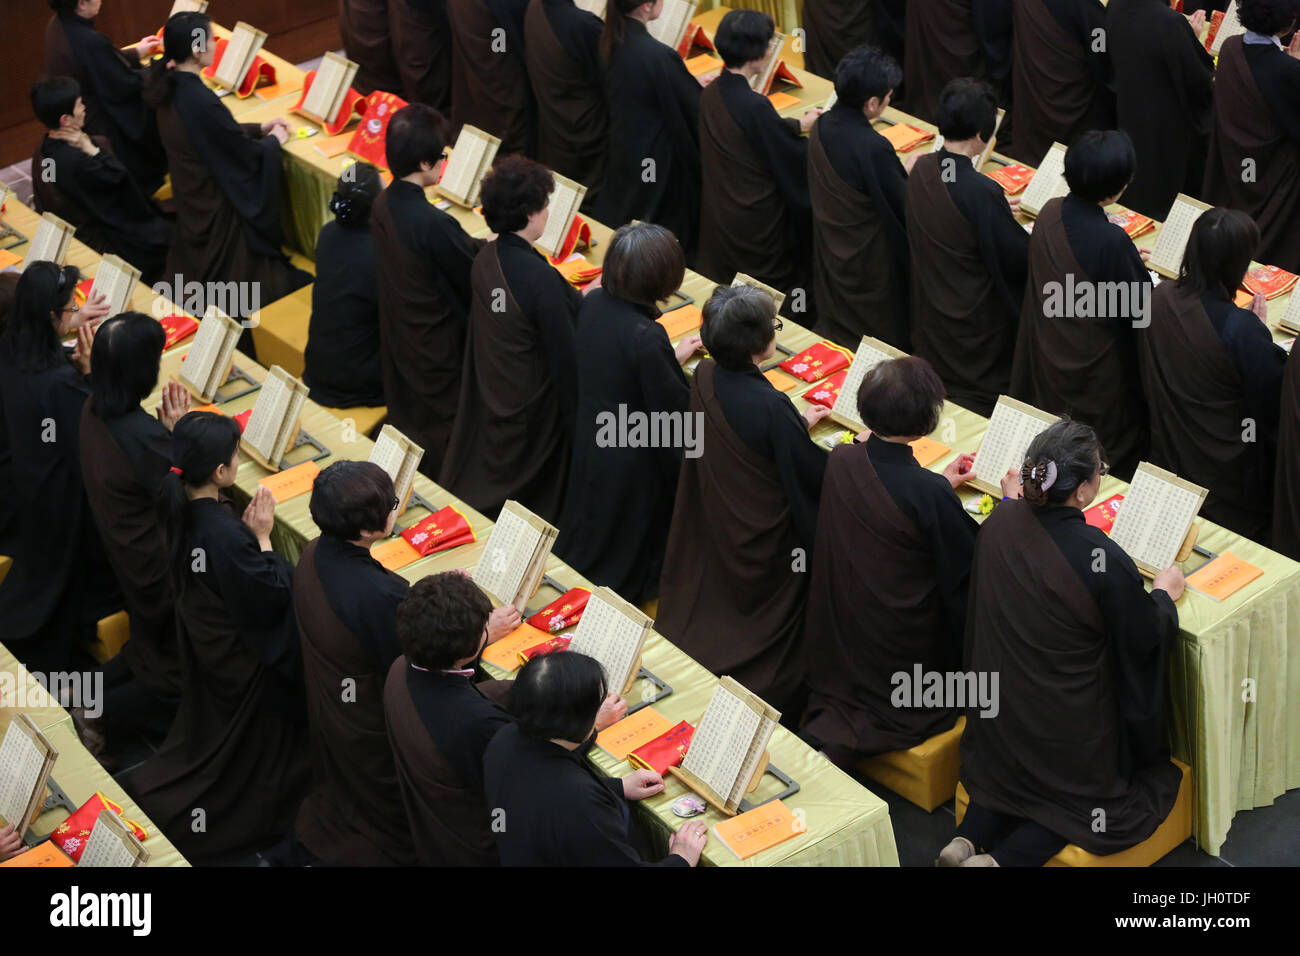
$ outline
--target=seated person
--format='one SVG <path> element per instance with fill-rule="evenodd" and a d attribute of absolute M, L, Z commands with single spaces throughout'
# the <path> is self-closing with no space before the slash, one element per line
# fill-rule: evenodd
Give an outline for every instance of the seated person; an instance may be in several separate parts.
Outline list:
<path fill-rule="evenodd" d="M 143 283 L 151 285 L 163 277 L 172 227 L 115 156 L 107 138 L 92 138 L 84 129 L 86 109 L 76 80 L 66 77 L 46 77 L 31 88 L 32 108 L 38 120 L 48 129 L 32 160 L 32 184 L 41 211 L 52 211 L 77 227 L 77 238 L 101 253 L 113 253 L 141 270 Z"/>
<path fill-rule="evenodd" d="M 602 666 L 583 654 L 564 652 L 534 658 L 521 668 L 507 700 L 514 722 L 498 729 L 482 759 L 487 807 L 499 808 L 506 825 L 494 829 L 503 866 L 696 866 L 708 836 L 705 823 L 688 820 L 669 840 L 667 857 L 655 863 L 644 862 L 633 844 L 627 801 L 641 800 L 662 793 L 665 784 L 658 773 L 640 768 L 622 779 L 602 777 L 585 760 L 598 732 L 598 716 L 608 693 Z"/>
<path fill-rule="evenodd" d="M 321 228 L 316 245 L 317 274 L 312 290 L 312 308 L 304 357 L 303 381 L 310 387 L 310 399 L 324 406 L 341 409 L 362 406 L 383 406 L 384 396 L 380 359 L 378 267 L 374 242 L 370 230 L 371 206 L 383 187 L 377 168 L 368 163 L 357 163 L 347 169 L 340 178 L 329 206 L 335 217 Z"/>
<path fill-rule="evenodd" d="M 1067 419 L 1048 427 L 1030 443 L 1021 475 L 1024 498 L 1002 502 L 980 530 L 972 566 L 964 665 L 969 672 L 999 674 L 997 712 L 982 716 L 979 704 L 969 708 L 960 748 L 961 779 L 971 798 L 965 818 L 935 863 L 940 866 L 1041 866 L 1069 843 L 1095 855 L 1111 855 L 1148 839 L 1173 808 L 1182 775 L 1170 757 L 1165 719 L 1169 655 L 1179 634 L 1176 601 L 1183 593 L 1184 576 L 1176 564 L 1156 574 L 1150 595 L 1133 561 L 1103 531 L 1086 523 L 1083 511 L 1094 501 L 1107 467 L 1093 429 Z"/>

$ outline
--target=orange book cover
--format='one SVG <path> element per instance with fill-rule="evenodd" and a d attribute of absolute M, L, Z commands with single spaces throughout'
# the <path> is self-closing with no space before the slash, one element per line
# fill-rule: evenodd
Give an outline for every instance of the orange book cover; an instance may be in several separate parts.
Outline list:
<path fill-rule="evenodd" d="M 763 375 L 778 391 L 785 392 L 792 390 L 798 383 L 779 368 L 768 369 Z"/>
<path fill-rule="evenodd" d="M 599 733 L 596 740 L 597 745 L 619 761 L 625 760 L 632 751 L 669 731 L 673 726 L 672 722 L 657 711 L 651 706 L 647 706 L 615 723 Z"/>
<path fill-rule="evenodd" d="M 932 141 L 935 137 L 935 133 L 929 133 L 911 125 L 899 123 L 891 125 L 880 133 L 894 146 L 896 152 L 907 152 L 926 142 Z"/>
<path fill-rule="evenodd" d="M 394 572 L 418 560 L 422 556 L 403 538 L 399 536 L 372 546 L 370 555 L 385 568 Z"/>
<path fill-rule="evenodd" d="M 667 332 L 670 339 L 675 340 L 700 328 L 703 322 L 702 311 L 692 304 L 687 304 L 662 315 L 656 320 Z"/>
<path fill-rule="evenodd" d="M 509 634 L 497 641 L 488 645 L 483 652 L 482 659 L 507 671 L 512 671 L 519 666 L 518 655 L 520 651 L 542 644 L 552 636 L 524 622 Z"/>
<path fill-rule="evenodd" d="M 629 753 L 627 759 L 632 766 L 653 771 L 663 776 L 668 773 L 669 768 L 680 765 L 690 745 L 695 728 L 688 721 L 681 721 L 665 733 L 641 745 Z"/>
<path fill-rule="evenodd" d="M 801 397 L 808 402 L 823 405 L 828 408 L 833 408 L 847 376 L 848 370 L 847 368 L 833 374 L 820 382 L 811 389 L 805 391 Z"/>
<path fill-rule="evenodd" d="M 1014 195 L 1024 190 L 1032 179 L 1036 171 L 1022 164 L 1006 166 L 987 174 L 990 178 L 999 183 L 1007 195 Z"/>
<path fill-rule="evenodd" d="M 10 250 L 0 250 L 0 269 L 4 269 L 22 262 L 23 258 Z"/>
<path fill-rule="evenodd" d="M 787 372 L 808 383 L 816 382 L 849 366 L 853 354 L 829 342 L 823 341 L 815 344 L 781 363 L 779 367 Z"/>
<path fill-rule="evenodd" d="M 75 862 L 57 848 L 53 842 L 47 841 L 1 863 L 0 867 L 75 867 Z"/>
<path fill-rule="evenodd" d="M 1297 275 L 1275 266 L 1261 266 L 1248 271 L 1243 280 L 1243 286 L 1252 293 L 1262 293 L 1266 299 L 1273 299 L 1291 290 L 1297 283 Z"/>
<path fill-rule="evenodd" d="M 770 93 L 767 97 L 775 109 L 779 112 L 800 103 L 799 98 L 788 93 L 780 91 Z"/>
<path fill-rule="evenodd" d="M 1244 289 L 1239 289 L 1235 291 L 1234 300 L 1234 304 L 1240 308 L 1249 309 L 1254 299 L 1254 293 Z"/>
<path fill-rule="evenodd" d="M 271 491 L 276 503 L 280 504 L 291 499 L 310 492 L 321 469 L 315 461 L 308 461 L 263 478 L 258 483 Z"/>
<path fill-rule="evenodd" d="M 715 825 L 714 832 L 721 842 L 742 861 L 806 831 L 803 821 L 795 816 L 781 800 L 773 800 L 754 809 L 738 815 Z"/>
<path fill-rule="evenodd" d="M 922 437 L 909 444 L 918 463 L 923 467 L 927 467 L 946 455 L 951 451 L 950 447 L 932 440 L 927 437 Z"/>
<path fill-rule="evenodd" d="M 692 75 L 704 82 L 717 76 L 724 67 L 723 60 L 706 53 L 686 59 L 685 64 Z"/>
<path fill-rule="evenodd" d="M 1110 222 L 1121 227 L 1130 238 L 1136 238 L 1155 229 L 1155 224 L 1153 220 L 1134 211 L 1125 209 L 1107 214 Z"/>
<path fill-rule="evenodd" d="M 1264 574 L 1261 568 L 1247 562 L 1230 552 L 1225 552 L 1188 577 L 1186 582 L 1188 586 L 1216 601 L 1222 601 Z"/>

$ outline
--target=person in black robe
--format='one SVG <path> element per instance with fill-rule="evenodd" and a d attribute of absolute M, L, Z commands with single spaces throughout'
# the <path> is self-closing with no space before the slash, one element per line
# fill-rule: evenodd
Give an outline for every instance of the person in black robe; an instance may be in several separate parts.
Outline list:
<path fill-rule="evenodd" d="M 5 432 L 3 411 L 0 405 L 0 555 L 12 556 L 17 534 L 17 496 L 13 487 L 14 478 L 11 449 Z M 0 271 L 0 338 L 2 338 L 12 312 L 17 287 L 21 274 L 14 269 Z"/>
<path fill-rule="evenodd" d="M 559 519 L 572 455 L 576 408 L 575 324 L 582 296 L 532 245 L 547 229 L 549 197 L 554 188 L 554 177 L 544 166 L 522 157 L 500 158 L 481 184 L 481 204 L 488 226 L 499 237 L 479 251 L 472 268 L 473 296 L 458 411 L 438 483 L 494 521 L 505 501 L 513 499 L 551 523 Z"/>
<path fill-rule="evenodd" d="M 684 248 L 688 262 L 694 262 L 701 195 L 700 149 L 698 135 L 699 85 L 676 52 L 649 35 L 646 25 L 659 7 L 655 3 L 632 0 L 608 0 L 600 49 L 604 67 L 604 89 L 610 117 L 607 160 L 600 204 L 594 209 L 597 220 L 616 228 L 635 219 L 658 224 L 670 229 Z"/>
<path fill-rule="evenodd" d="M 376 89 L 397 93 L 403 89 L 402 76 L 399 72 L 393 44 L 392 23 L 396 16 L 394 8 L 404 0 L 340 0 L 338 22 L 345 56 L 359 65 L 353 85 L 362 95 L 368 95 Z"/>
<path fill-rule="evenodd" d="M 913 167 L 907 182 L 907 234 L 911 252 L 911 336 L 916 354 L 927 359 L 937 371 L 953 401 L 987 417 L 1000 394 L 1007 393 L 1027 270 L 1029 237 L 1017 221 L 1000 186 L 973 167 L 995 131 L 996 101 L 988 85 L 968 79 L 958 79 L 947 85 L 939 101 L 939 130 L 945 141 L 940 151 L 923 155 Z"/>
<path fill-rule="evenodd" d="M 201 315 L 212 304 L 245 323 L 262 307 L 313 281 L 311 275 L 294 267 L 281 249 L 280 210 L 281 145 L 288 140 L 289 126 L 281 117 L 261 125 L 237 123 L 227 108 L 204 82 L 200 71 L 212 62 L 214 48 L 210 22 L 204 14 L 184 13 L 171 17 L 164 30 L 165 60 L 156 61 L 152 94 L 158 105 L 158 127 L 167 151 L 178 223 L 166 264 L 167 274 L 184 284 L 184 303 L 189 312 Z M 240 348 L 252 354 L 251 333 L 246 333 Z M 204 291 L 200 297 L 191 296 L 192 282 Z M 181 302 L 182 288 L 171 292 L 172 301 Z M 195 41 L 195 35 L 206 35 L 206 42 Z"/>
<path fill-rule="evenodd" d="M 926 470 L 916 462 L 908 443 L 935 430 L 943 410 L 943 383 L 924 359 L 909 357 L 880 364 L 867 373 L 858 391 L 858 412 L 871 431 L 867 440 L 837 447 L 829 457 L 822 491 L 804 641 L 810 689 L 809 719 L 800 734 L 842 766 L 851 766 L 864 756 L 910 748 L 952 727 L 958 716 L 951 702 L 939 707 L 895 706 L 896 673 L 955 671 L 960 669 L 970 567 L 978 525 L 964 510 L 954 490 L 971 477 L 971 457 L 960 454 L 940 475 Z"/>
<path fill-rule="evenodd" d="M 92 348 L 93 392 L 83 408 L 79 432 L 81 471 L 91 512 L 122 590 L 131 633 L 119 655 L 105 665 L 106 698 L 103 718 L 110 742 L 117 730 L 136 728 L 162 740 L 170 727 L 182 689 L 175 621 L 175 598 L 167 565 L 168 557 L 158 525 L 156 502 L 171 463 L 171 428 L 189 409 L 189 393 L 177 382 L 166 382 L 157 416 L 145 412 L 140 403 L 156 389 L 166 333 L 153 317 L 132 311 L 107 320 L 97 330 Z"/>
<path fill-rule="evenodd" d="M 804 54 L 805 68 L 813 74 L 828 79 L 834 76 L 837 65 L 846 53 L 858 46 L 872 42 L 874 38 L 872 4 L 853 0 L 805 0 L 801 12 L 802 26 L 806 34 Z"/>
<path fill-rule="evenodd" d="M 150 285 L 162 277 L 173 228 L 113 154 L 106 138 L 96 142 L 84 130 L 85 107 L 76 81 L 67 77 L 52 77 L 39 80 L 30 91 L 34 114 L 48 129 L 33 158 L 32 183 L 42 211 L 52 211 L 77 227 L 77 238 L 101 252 L 114 253 L 142 271 L 142 281 Z"/>
<path fill-rule="evenodd" d="M 451 120 L 455 133 L 465 124 L 473 125 L 501 139 L 500 151 L 503 155 L 513 153 L 536 154 L 537 128 L 537 110 L 529 80 L 525 56 L 524 14 L 529 0 L 446 0 L 446 11 L 451 30 Z"/>
<path fill-rule="evenodd" d="M 961 77 L 976 78 L 984 75 L 984 58 L 974 21 L 973 0 L 933 0 L 906 4 L 906 44 L 904 88 L 906 95 L 903 105 L 908 113 L 931 123 L 937 123 L 940 94 L 949 82 Z"/>
<path fill-rule="evenodd" d="M 604 183 L 608 144 L 609 112 L 605 102 L 599 44 L 604 24 L 598 16 L 580 8 L 571 0 L 529 0 L 524 22 L 527 69 L 538 106 L 538 136 L 537 159 L 550 170 L 587 186 L 583 209 L 598 210 L 601 187 Z"/>
<path fill-rule="evenodd" d="M 1115 103 L 1111 66 L 1105 39 L 1105 8 L 1100 0 L 1014 0 L 1013 63 L 1013 125 L 1015 134 L 1012 155 L 1023 162 L 1037 166 L 1055 140 L 1070 146 L 1086 131 L 1114 127 Z"/>
<path fill-rule="evenodd" d="M 446 0 L 388 0 L 388 14 L 390 26 L 390 41 L 401 84 L 399 89 L 406 101 L 424 103 L 444 113 L 450 112 L 452 100 L 452 33 L 448 17 Z"/>
<path fill-rule="evenodd" d="M 435 481 L 439 475 L 456 414 L 471 295 L 471 265 L 484 240 L 470 238 L 455 219 L 429 202 L 424 190 L 439 180 L 445 142 L 440 127 L 443 120 L 435 110 L 422 104 L 411 104 L 394 114 L 386 133 L 386 155 L 394 180 L 374 202 L 370 225 L 378 259 L 380 351 L 381 369 L 389 422 L 426 450 L 420 470 Z"/>
<path fill-rule="evenodd" d="M 1272 341 L 1263 294 L 1256 295 L 1250 310 L 1237 307 L 1233 299 L 1260 240 L 1254 221 L 1240 211 L 1217 208 L 1200 215 L 1192 229 L 1178 281 L 1161 283 L 1154 292 L 1151 325 L 1138 338 L 1144 386 L 1150 414 L 1151 462 L 1209 490 L 1201 511 L 1206 518 L 1255 541 L 1267 541 L 1271 522 L 1272 486 L 1286 352 Z"/>
<path fill-rule="evenodd" d="M 807 567 L 812 560 L 820 493 L 827 457 L 810 439 L 807 431 L 830 410 L 814 403 L 800 416 L 787 396 L 775 389 L 758 368 L 775 354 L 775 304 L 768 294 L 751 286 L 718 287 L 704 307 L 703 343 L 711 356 L 700 362 L 692 381 L 690 415 L 697 422 L 699 447 L 683 461 L 661 580 L 657 630 L 713 673 L 731 676 L 781 712 L 786 722 L 797 727 L 804 698 L 804 662 L 801 644 L 808 591 Z"/>
<path fill-rule="evenodd" d="M 770 15 L 752 10 L 732 10 L 724 16 L 713 42 L 726 67 L 704 91 L 699 102 L 699 132 L 703 178 L 711 187 L 702 196 L 699 249 L 695 269 L 718 283 L 729 284 L 737 272 L 744 272 L 785 294 L 785 313 L 810 326 L 816 317 L 811 298 L 811 208 L 808 189 L 807 147 L 802 136 L 820 113 L 809 109 L 801 119 L 781 119 L 768 99 L 750 87 L 750 79 L 760 73 L 775 29 Z"/>
<path fill-rule="evenodd" d="M 700 821 L 687 821 L 668 840 L 668 855 L 653 863 L 644 860 L 635 846 L 627 803 L 659 794 L 665 789 L 662 777 L 652 770 L 638 769 L 622 779 L 600 777 L 584 759 L 596 738 L 598 714 L 607 693 L 602 665 L 586 655 L 568 652 L 537 657 L 525 664 L 510 690 L 508 705 L 515 722 L 498 729 L 481 758 L 486 805 L 499 810 L 505 825 L 493 828 L 503 866 L 695 866 L 707 840 L 707 827 Z"/>
<path fill-rule="evenodd" d="M 1273 505 L 1272 548 L 1294 560 L 1300 560 L 1300 360 L 1295 359 L 1294 349 L 1287 361 L 1282 388 L 1278 434 L 1278 446 Z"/>
<path fill-rule="evenodd" d="M 91 323 L 107 312 L 98 300 L 81 308 L 74 304 L 74 289 L 81 276 L 77 269 L 48 262 L 29 262 L 18 284 L 13 309 L 0 339 L 0 447 L 8 448 L 11 491 L 16 523 L 12 568 L 0 583 L 0 619 L 3 623 L 3 643 L 28 670 L 42 673 L 67 672 L 88 661 L 81 648 L 93 639 L 96 621 L 121 608 L 121 595 L 92 516 L 82 481 L 79 434 L 82 410 L 89 393 Z M 61 345 L 61 339 L 76 331 L 77 349 L 70 358 Z"/>
<path fill-rule="evenodd" d="M 815 332 L 849 349 L 856 349 L 863 335 L 871 335 L 905 351 L 910 351 L 908 289 L 909 262 L 905 212 L 907 172 L 891 145 L 871 124 L 886 109 L 902 75 L 895 61 L 871 47 L 859 47 L 843 58 L 836 72 L 837 102 L 813 125 L 808 146 L 808 177 L 813 215 L 813 297 L 819 310 Z"/>
<path fill-rule="evenodd" d="M 1007 111 L 999 130 L 999 141 L 1005 154 L 1011 147 L 1013 128 L 1013 77 L 1013 42 L 1014 0 L 972 0 L 971 13 L 975 34 L 979 43 L 987 81 L 993 86 L 998 102 L 1006 107 Z"/>
<path fill-rule="evenodd" d="M 1292 30 L 1297 16 L 1293 5 L 1260 3 L 1241 5 L 1240 17 L 1248 33 L 1225 41 L 1219 57 L 1214 88 L 1213 122 L 1202 197 L 1213 204 L 1239 209 L 1251 215 L 1260 228 L 1263 241 L 1256 255 L 1265 263 L 1300 273 L 1300 111 L 1300 30 L 1284 51 L 1279 38 Z"/>
<path fill-rule="evenodd" d="M 312 290 L 312 308 L 304 357 L 303 381 L 310 387 L 309 398 L 323 406 L 341 409 L 385 404 L 380 354 L 379 308 L 379 266 L 370 224 L 371 209 L 383 186 L 377 168 L 367 163 L 356 163 L 341 176 L 329 206 L 335 217 L 321 228 L 316 246 L 317 275 Z"/>
<path fill-rule="evenodd" d="M 1114 72 L 1118 126 L 1132 137 L 1137 155 L 1136 177 L 1125 195 L 1126 206 L 1158 221 L 1165 219 L 1177 194 L 1199 195 L 1202 185 L 1209 134 L 1214 81 L 1214 62 L 1186 18 L 1170 8 L 1168 0 L 1112 0 L 1106 11 L 1107 40 Z"/>
<path fill-rule="evenodd" d="M 121 50 L 95 29 L 94 20 L 102 5 L 101 0 L 49 0 L 54 13 L 45 32 L 45 74 L 52 76 L 66 76 L 77 80 L 85 97 L 87 134 L 107 137 L 115 154 L 145 195 L 151 195 L 162 185 L 169 163 L 160 140 L 153 109 L 142 97 L 145 75 L 140 63 L 157 53 L 161 46 L 156 36 L 144 36 L 133 49 Z"/>
<path fill-rule="evenodd" d="M 679 288 L 684 274 L 684 257 L 680 245 L 664 227 L 644 223 L 622 227 L 615 233 L 603 263 L 602 287 L 585 296 L 579 313 L 576 342 L 577 408 L 572 463 L 555 553 L 592 583 L 609 587 L 636 605 L 656 597 L 683 453 L 680 443 L 657 441 L 646 426 L 651 415 L 669 413 L 671 418 L 685 416 L 691 391 L 681 367 L 699 347 L 699 336 L 687 336 L 675 349 L 657 319 L 660 314 L 657 304 Z"/>
<path fill-rule="evenodd" d="M 1178 601 L 1185 581 L 1176 564 L 1158 573 L 1149 596 L 1133 560 L 1101 530 L 1087 524 L 1082 513 L 1096 497 L 1105 470 L 1096 433 L 1082 424 L 1065 420 L 1049 427 L 1031 442 L 1021 474 L 1024 498 L 1004 502 L 981 527 L 971 573 L 964 667 L 978 675 L 999 675 L 993 702 L 969 702 L 960 750 L 962 781 L 971 798 L 965 817 L 936 863 L 941 866 L 1041 866 L 1068 843 L 1102 856 L 1125 850 L 1148 838 L 1173 809 L 1182 774 L 1170 759 L 1166 718 L 1169 659 L 1178 635 Z"/>
<path fill-rule="evenodd" d="M 1148 422 L 1137 353 L 1137 338 L 1150 322 L 1151 278 L 1143 260 L 1148 251 L 1137 249 L 1122 228 L 1108 221 L 1104 207 L 1119 200 L 1132 176 L 1135 160 L 1131 142 L 1123 131 L 1090 131 L 1068 150 L 1064 165 L 1070 195 L 1049 201 L 1038 216 L 1029 244 L 1029 271 L 1012 368 L 1011 389 L 1014 396 L 1052 414 L 1068 414 L 1098 430 L 1115 474 L 1127 481 L 1148 448 Z"/>
<path fill-rule="evenodd" d="M 179 419 L 172 432 L 172 464 L 160 490 L 159 511 L 176 602 L 179 646 L 184 688 L 177 717 L 162 748 L 129 776 L 127 788 L 145 811 L 190 862 L 212 861 L 275 841 L 288 831 L 309 783 L 301 650 L 293 614 L 291 566 L 270 548 L 275 502 L 268 488 L 259 488 L 240 520 L 221 494 L 234 483 L 240 460 L 238 423 L 220 413 L 195 411 Z"/>

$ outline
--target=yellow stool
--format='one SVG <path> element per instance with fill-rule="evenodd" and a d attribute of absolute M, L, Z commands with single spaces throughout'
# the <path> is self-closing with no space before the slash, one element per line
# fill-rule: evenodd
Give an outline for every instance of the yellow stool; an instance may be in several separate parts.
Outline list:
<path fill-rule="evenodd" d="M 5 555 L 0 555 L 0 583 L 2 583 L 9 571 L 12 565 L 12 557 Z"/>
<path fill-rule="evenodd" d="M 1073 844 L 1068 845 L 1044 865 L 1050 867 L 1149 867 L 1190 838 L 1192 831 L 1192 774 L 1189 766 L 1174 758 L 1173 763 L 1181 769 L 1182 777 L 1175 803 L 1169 814 L 1150 837 L 1129 849 L 1114 854 L 1103 856 L 1094 855 Z M 970 797 L 959 781 L 956 791 L 956 818 L 958 823 L 962 822 Z"/>
<path fill-rule="evenodd" d="M 387 414 L 387 406 L 362 406 L 347 408 L 335 408 L 322 406 L 323 409 L 341 420 L 352 420 L 358 436 L 368 436 L 379 425 L 383 422 Z"/>
<path fill-rule="evenodd" d="M 98 663 L 103 664 L 117 656 L 130 637 L 129 617 L 125 611 L 119 611 L 97 622 L 96 642 L 89 649 L 92 656 Z"/>
<path fill-rule="evenodd" d="M 928 812 L 952 798 L 957 791 L 960 765 L 959 746 L 966 719 L 962 715 L 950 730 L 938 734 L 911 749 L 894 751 L 863 759 L 856 767 L 860 772 Z"/>
<path fill-rule="evenodd" d="M 295 377 L 301 377 L 305 366 L 304 356 L 312 307 L 312 285 L 308 285 L 260 309 L 253 317 L 252 335 L 259 363 L 266 367 L 278 364 Z"/>

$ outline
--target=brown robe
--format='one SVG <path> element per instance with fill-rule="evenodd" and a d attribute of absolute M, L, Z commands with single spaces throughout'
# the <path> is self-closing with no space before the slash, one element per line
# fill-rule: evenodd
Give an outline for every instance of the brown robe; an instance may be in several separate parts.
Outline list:
<path fill-rule="evenodd" d="M 434 107 L 445 115 L 449 112 L 451 103 L 451 35 L 444 0 L 388 0 L 392 51 L 401 83 L 399 90 L 407 102 L 420 102 Z"/>
<path fill-rule="evenodd" d="M 907 112 L 932 123 L 936 121 L 939 96 L 947 82 L 960 77 L 980 77 L 983 72 L 983 60 L 973 20 L 972 0 L 925 0 L 925 2 L 911 2 L 906 5 L 906 55 L 904 69 L 906 99 L 903 105 Z"/>
<path fill-rule="evenodd" d="M 392 8 L 405 0 L 339 0 L 338 23 L 345 55 L 360 66 L 353 85 L 364 96 L 378 89 L 397 93 L 402 90 L 402 81 L 395 64 L 391 27 Z"/>
<path fill-rule="evenodd" d="M 1278 453 L 1275 479 L 1272 544 L 1275 549 L 1293 559 L 1300 561 L 1300 362 L 1293 352 L 1288 361 L 1282 392 Z"/>
<path fill-rule="evenodd" d="M 802 24 L 806 32 L 805 64 L 808 71 L 827 79 L 833 78 L 835 69 L 844 54 L 859 45 L 873 41 L 876 35 L 866 0 L 805 0 L 802 6 Z"/>
<path fill-rule="evenodd" d="M 521 153 L 531 156 L 536 152 L 536 110 L 525 61 L 521 9 L 518 24 L 499 21 L 493 9 L 518 6 L 521 0 L 503 0 L 493 8 L 484 0 L 447 0 L 447 14 L 451 29 L 451 120 L 454 134 L 467 123 L 502 139 L 499 154 Z"/>

